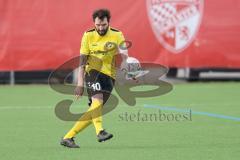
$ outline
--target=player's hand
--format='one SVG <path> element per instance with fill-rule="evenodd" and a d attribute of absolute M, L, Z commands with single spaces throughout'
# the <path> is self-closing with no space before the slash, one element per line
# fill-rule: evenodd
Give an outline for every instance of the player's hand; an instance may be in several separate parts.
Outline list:
<path fill-rule="evenodd" d="M 82 96 L 84 91 L 84 87 L 82 86 L 77 86 L 74 91 L 76 100 L 77 100 Z"/>

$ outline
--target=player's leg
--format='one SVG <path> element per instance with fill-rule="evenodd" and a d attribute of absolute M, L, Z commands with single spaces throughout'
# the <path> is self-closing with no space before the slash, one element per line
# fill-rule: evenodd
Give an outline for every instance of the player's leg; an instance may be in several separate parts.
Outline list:
<path fill-rule="evenodd" d="M 75 124 L 72 128 L 64 137 L 61 141 L 60 144 L 67 147 L 72 148 L 79 148 L 79 146 L 75 144 L 73 137 L 75 137 L 75 135 L 83 130 L 89 125 L 91 124 L 92 120 L 91 112 L 90 111 L 90 107 L 87 112 L 81 116 L 81 117 Z"/>
<path fill-rule="evenodd" d="M 112 134 L 107 132 L 103 129 L 100 130 L 99 128 L 98 132 L 96 129 L 97 137 L 99 142 L 103 142 L 112 138 L 113 136 Z M 102 97 L 102 106 L 105 104 L 110 95 L 110 93 L 106 92 L 105 92 L 101 95 Z M 102 119 L 100 116 L 99 119 L 96 119 L 96 122 L 99 122 L 99 120 L 102 121 Z M 101 113 L 102 115 L 102 110 Z M 94 118 L 93 121 L 94 123 Z M 102 108 L 103 110 L 103 107 Z"/>
<path fill-rule="evenodd" d="M 89 89 L 87 89 L 87 92 L 89 96 L 88 95 L 89 101 L 89 103 L 88 104 L 90 108 L 87 111 L 75 124 L 73 128 L 64 136 L 64 139 L 67 139 L 68 137 L 68 139 L 73 137 L 78 133 L 83 130 L 89 125 L 91 124 L 92 120 L 92 116 L 90 112 L 91 112 L 91 107 L 92 101 Z"/>
<path fill-rule="evenodd" d="M 103 105 L 106 103 L 110 95 L 113 88 L 114 80 L 110 77 L 104 74 L 99 72 L 93 71 L 93 72 L 96 78 L 97 77 L 94 81 L 94 83 L 91 83 L 91 87 L 92 85 L 93 87 L 90 94 L 91 96 L 91 101 L 90 99 L 91 106 L 94 110 L 94 112 L 92 112 L 92 121 L 94 126 L 96 130 L 97 137 L 99 142 L 105 141 L 113 137 L 113 135 L 109 133 L 108 133 L 103 129 L 102 124 Z M 94 87 L 95 85 L 95 89 Z"/>
<path fill-rule="evenodd" d="M 89 108 L 86 113 L 82 115 L 82 117 L 78 120 L 70 131 L 66 134 L 61 142 L 62 145 L 72 148 L 78 148 L 78 147 L 74 142 L 73 137 L 78 133 L 85 129 L 91 122 L 93 122 L 96 132 L 96 133 L 98 136 L 100 132 L 103 131 L 102 122 L 102 112 L 103 100 L 103 96 L 101 93 L 93 95 L 91 100 L 91 104 Z M 109 137 L 106 138 L 109 139 Z"/>
<path fill-rule="evenodd" d="M 91 112 L 92 117 L 92 121 L 95 128 L 97 137 L 99 142 L 105 141 L 113 137 L 113 135 L 109 133 L 108 133 L 103 129 L 102 124 L 103 118 L 102 120 L 103 106 L 104 105 L 111 94 L 109 92 L 105 92 L 103 93 L 99 93 L 92 96 L 92 99 L 89 99 L 89 104 Z"/>
<path fill-rule="evenodd" d="M 90 108 L 91 112 L 92 121 L 96 131 L 96 135 L 98 135 L 99 134 L 102 129 L 103 131 L 102 122 L 102 115 L 103 101 L 103 97 L 102 93 L 98 93 L 98 94 L 93 95 L 91 99 L 92 101 Z"/>
<path fill-rule="evenodd" d="M 113 79 L 107 76 L 107 78 L 104 74 L 103 77 L 103 81 L 101 82 L 102 92 L 101 98 L 103 99 L 103 105 L 102 109 L 103 108 L 105 103 L 106 103 L 109 98 L 111 94 L 112 88 L 113 90 L 114 81 Z M 102 142 L 110 139 L 114 136 L 112 134 L 105 131 L 106 130 L 101 130 L 97 135 L 99 143 L 100 142 Z"/>
<path fill-rule="evenodd" d="M 97 94 L 92 97 L 92 98 L 90 107 L 85 114 L 83 114 L 81 118 L 76 122 L 74 126 L 64 137 L 64 139 L 68 139 L 73 137 L 78 133 L 87 127 L 92 121 L 95 127 L 97 135 L 102 130 L 102 107 L 103 101 L 101 97 L 104 97 L 100 94 Z"/>
<path fill-rule="evenodd" d="M 91 124 L 91 115 L 89 111 L 88 111 L 82 115 L 80 119 L 76 122 L 72 129 L 64 136 L 64 139 L 68 138 L 72 138 L 73 137 L 78 133 L 84 129 L 90 124 Z"/>
<path fill-rule="evenodd" d="M 75 124 L 69 132 L 65 135 L 60 144 L 71 148 L 78 148 L 78 147 L 75 143 L 73 139 L 74 136 L 78 133 L 84 129 L 90 124 L 91 124 L 92 120 L 91 109 L 92 100 L 90 99 L 89 105 L 90 107 L 87 112 L 83 115 L 82 116 Z M 91 73 L 87 73 L 85 76 L 85 80 L 87 85 L 95 81 L 96 77 L 95 72 L 94 75 L 91 71 Z M 89 98 L 91 98 L 92 90 L 88 85 L 87 90 L 87 91 Z"/>

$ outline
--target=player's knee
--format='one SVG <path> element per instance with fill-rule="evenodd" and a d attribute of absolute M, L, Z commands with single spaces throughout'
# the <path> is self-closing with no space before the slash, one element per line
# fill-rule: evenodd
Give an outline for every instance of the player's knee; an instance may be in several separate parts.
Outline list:
<path fill-rule="evenodd" d="M 101 93 L 97 93 L 99 94 L 96 94 L 91 97 L 93 101 L 94 98 L 95 99 L 102 100 L 103 98 L 103 94 Z"/>

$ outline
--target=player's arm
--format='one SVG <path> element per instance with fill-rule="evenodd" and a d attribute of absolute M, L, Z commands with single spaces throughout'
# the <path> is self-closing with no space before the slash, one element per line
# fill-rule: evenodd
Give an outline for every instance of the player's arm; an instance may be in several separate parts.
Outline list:
<path fill-rule="evenodd" d="M 80 63 L 78 75 L 78 81 L 77 85 L 79 86 L 83 86 L 84 84 L 84 79 L 85 67 L 87 63 L 88 56 L 83 54 L 81 54 L 80 57 Z"/>
<path fill-rule="evenodd" d="M 83 54 L 81 54 L 80 59 L 80 65 L 79 67 L 77 79 L 78 79 L 77 84 L 77 86 L 75 90 L 75 95 L 77 99 L 83 95 L 84 89 L 84 81 L 85 67 L 87 63 L 88 56 Z"/>
<path fill-rule="evenodd" d="M 77 99 L 83 95 L 84 89 L 84 82 L 85 66 L 86 66 L 89 53 L 88 38 L 88 36 L 86 32 L 85 32 L 82 38 L 81 44 L 80 55 L 80 64 L 78 73 L 78 77 L 77 80 L 78 78 L 77 86 L 75 90 L 75 95 Z"/>
<path fill-rule="evenodd" d="M 128 57 L 128 48 L 126 44 L 125 39 L 122 33 L 121 32 L 119 37 L 118 44 L 118 54 L 120 54 L 121 58 L 121 68 L 119 69 L 122 69 L 122 65 L 123 67 L 126 62 Z"/>

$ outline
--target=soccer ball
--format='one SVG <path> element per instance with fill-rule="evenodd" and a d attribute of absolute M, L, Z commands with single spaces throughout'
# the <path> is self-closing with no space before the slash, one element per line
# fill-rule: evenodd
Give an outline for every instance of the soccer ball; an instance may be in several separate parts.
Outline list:
<path fill-rule="evenodd" d="M 143 71 L 140 63 L 136 58 L 132 57 L 128 57 L 125 63 L 124 61 L 121 66 L 121 70 L 125 72 L 126 78 L 127 79 L 135 79 L 141 76 L 146 74 L 146 71 Z"/>

